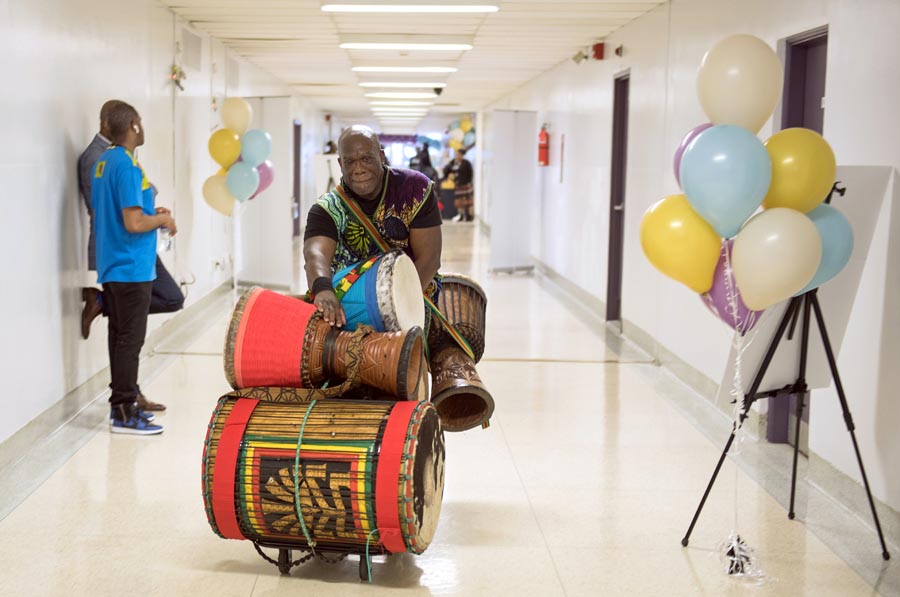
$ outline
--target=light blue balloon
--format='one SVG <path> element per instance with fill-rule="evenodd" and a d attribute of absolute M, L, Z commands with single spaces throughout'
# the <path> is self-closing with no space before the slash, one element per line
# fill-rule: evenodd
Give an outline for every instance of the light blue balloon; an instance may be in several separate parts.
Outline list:
<path fill-rule="evenodd" d="M 463 139 L 463 146 L 468 147 L 472 146 L 475 142 L 476 138 L 474 131 L 470 131 L 466 133 Z"/>
<path fill-rule="evenodd" d="M 241 139 L 241 157 L 243 161 L 255 167 L 264 162 L 268 157 L 271 152 L 272 144 L 272 140 L 270 134 L 264 130 L 254 129 L 246 132 Z"/>
<path fill-rule="evenodd" d="M 849 261 L 853 251 L 854 243 L 854 237 L 852 228 L 848 220 L 839 210 L 828 204 L 822 204 L 807 214 L 816 226 L 822 241 L 822 258 L 818 269 L 809 284 L 794 296 L 802 294 L 822 285 L 840 273 Z"/>
<path fill-rule="evenodd" d="M 771 181 L 772 167 L 771 160 L 764 145 L 753 133 L 741 127 L 732 125 L 718 125 L 703 131 L 688 145 L 682 157 L 679 174 L 683 189 L 694 210 L 702 217 L 724 238 L 730 238 L 736 235 L 744 223 L 759 207 L 767 193 Z"/>
<path fill-rule="evenodd" d="M 250 198 L 258 188 L 260 178 L 257 168 L 246 162 L 237 162 L 230 167 L 226 175 L 226 183 L 229 190 L 239 202 L 243 202 Z"/>

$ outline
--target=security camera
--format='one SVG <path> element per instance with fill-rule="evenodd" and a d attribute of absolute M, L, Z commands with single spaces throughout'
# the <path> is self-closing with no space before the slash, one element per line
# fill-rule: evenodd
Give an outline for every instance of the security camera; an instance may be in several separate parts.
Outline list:
<path fill-rule="evenodd" d="M 442 94 L 443 90 L 444 89 L 440 87 L 436 87 L 432 89 L 438 97 L 439 96 Z"/>

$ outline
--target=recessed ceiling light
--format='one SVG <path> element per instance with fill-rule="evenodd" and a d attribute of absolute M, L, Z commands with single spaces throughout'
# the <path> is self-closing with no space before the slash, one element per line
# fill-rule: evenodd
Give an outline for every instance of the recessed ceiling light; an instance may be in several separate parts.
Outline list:
<path fill-rule="evenodd" d="M 464 35 L 446 35 L 440 36 L 420 34 L 353 34 L 351 35 L 341 35 L 339 39 L 340 47 L 344 49 L 407 50 L 450 50 L 454 51 L 469 50 L 473 47 L 473 37 Z"/>
<path fill-rule="evenodd" d="M 430 89 L 446 87 L 446 83 L 432 82 L 367 82 L 360 82 L 359 86 L 363 87 L 400 88 L 426 88 Z"/>
<path fill-rule="evenodd" d="M 364 95 L 371 98 L 390 99 L 407 99 L 411 100 L 416 99 L 428 99 L 437 97 L 436 93 L 420 92 L 371 92 Z"/>
<path fill-rule="evenodd" d="M 490 13 L 499 11 L 498 5 L 454 3 L 456 4 L 370 4 L 357 3 L 353 4 L 326 4 L 321 6 L 322 12 L 349 12 L 372 13 Z"/>
<path fill-rule="evenodd" d="M 373 107 L 371 109 L 373 113 L 380 114 L 397 114 L 410 115 L 414 114 L 423 115 L 428 112 L 428 109 L 420 109 L 396 107 L 397 108 L 385 107 Z"/>
<path fill-rule="evenodd" d="M 393 101 L 377 100 L 375 101 L 370 101 L 370 106 L 433 106 L 433 102 L 419 101 Z"/>
<path fill-rule="evenodd" d="M 380 73 L 453 73 L 459 70 L 455 67 L 434 66 L 414 67 L 386 66 L 358 66 L 351 69 L 355 72 Z"/>

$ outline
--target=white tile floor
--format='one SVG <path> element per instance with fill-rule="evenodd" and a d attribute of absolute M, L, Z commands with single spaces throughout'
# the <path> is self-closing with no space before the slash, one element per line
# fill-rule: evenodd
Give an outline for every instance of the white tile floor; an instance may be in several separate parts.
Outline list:
<path fill-rule="evenodd" d="M 175 342 L 161 350 L 164 368 L 143 388 L 148 395 L 169 405 L 162 437 L 112 436 L 98 420 L 87 443 L 0 523 L 0 595 L 273 595 L 444 594 L 474 596 L 631 595 L 871 595 L 879 593 L 799 521 L 789 521 L 781 504 L 728 461 L 687 548 L 679 544 L 721 448 L 694 426 L 672 395 L 691 397 L 677 382 L 652 365 L 642 353 L 578 319 L 536 277 L 487 275 L 487 241 L 468 224 L 446 225 L 443 271 L 466 272 L 480 281 L 489 295 L 487 352 L 478 370 L 498 404 L 490 429 L 447 435 L 447 468 L 442 515 L 435 541 L 423 555 L 375 558 L 373 585 L 359 583 L 355 556 L 337 564 L 307 563 L 285 577 L 256 554 L 249 543 L 219 539 L 208 527 L 200 493 L 200 459 L 207 424 L 217 397 L 228 389 L 222 370 L 222 340 L 230 312 L 224 303 L 203 332 L 187 343 Z M 752 585 L 725 575 L 715 548 L 733 529 L 736 492 L 741 513 L 738 528 L 756 552 L 767 579 Z"/>

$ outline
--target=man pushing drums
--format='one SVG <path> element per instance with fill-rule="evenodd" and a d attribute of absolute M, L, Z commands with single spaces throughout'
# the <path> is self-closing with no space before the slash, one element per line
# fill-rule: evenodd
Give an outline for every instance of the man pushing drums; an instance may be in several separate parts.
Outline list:
<path fill-rule="evenodd" d="M 431 180 L 417 171 L 388 167 L 376 133 L 368 127 L 356 125 L 343 132 L 338 143 L 342 182 L 332 191 L 322 196 L 309 211 L 304 241 L 305 268 L 312 301 L 328 324 L 341 328 L 348 324 L 348 310 L 352 324 L 359 318 L 379 331 L 408 322 L 425 321 L 434 386 L 432 397 L 447 431 L 459 431 L 486 424 L 493 410 L 493 400 L 480 381 L 474 367 L 483 352 L 485 295 L 476 282 L 460 276 L 448 280 L 447 296 L 441 301 L 442 277 L 438 274 L 442 245 L 441 218 Z M 358 299 L 363 306 L 351 307 L 349 289 L 355 287 L 371 297 Z M 406 258 L 412 261 L 414 269 L 403 265 Z"/>

